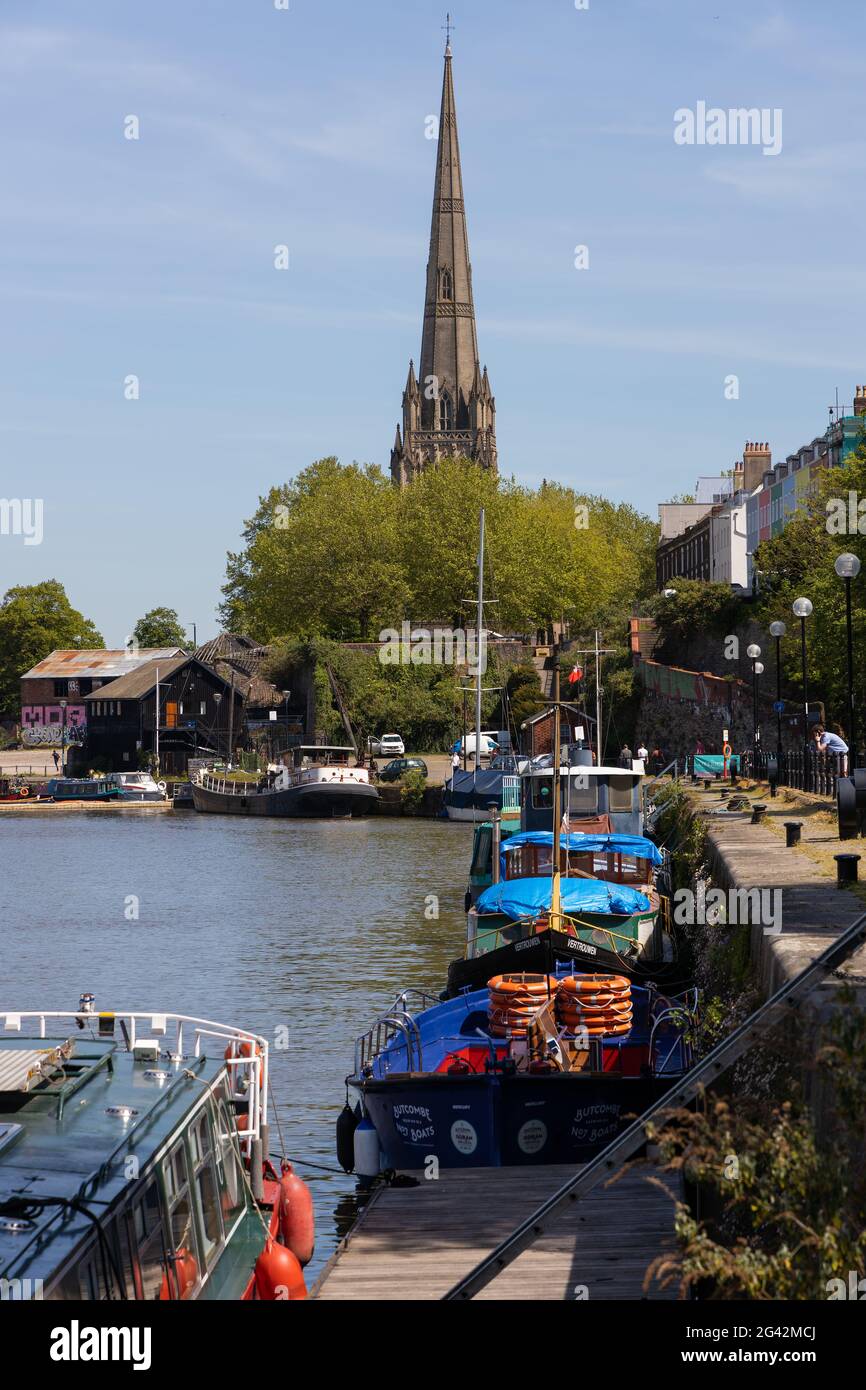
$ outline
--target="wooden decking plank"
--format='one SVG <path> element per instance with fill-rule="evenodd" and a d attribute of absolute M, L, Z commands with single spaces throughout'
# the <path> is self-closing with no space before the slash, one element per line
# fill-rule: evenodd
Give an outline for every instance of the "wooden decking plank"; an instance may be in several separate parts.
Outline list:
<path fill-rule="evenodd" d="M 325 1299 L 438 1299 L 575 1171 L 560 1165 L 542 1167 L 443 1170 L 436 1181 L 420 1179 L 416 1187 L 383 1187 L 377 1191 L 321 1276 L 312 1296 Z M 682 1195 L 680 1179 L 646 1163 L 637 1163 L 616 1183 L 595 1190 L 562 1217 L 560 1230 L 542 1237 L 481 1293 L 483 1299 L 565 1299 L 583 1296 L 609 1299 L 674 1298 L 675 1289 L 642 1291 L 649 1262 L 676 1244 L 673 1230 L 674 1200 Z M 646 1180 L 649 1175 L 664 1182 L 664 1190 Z"/>

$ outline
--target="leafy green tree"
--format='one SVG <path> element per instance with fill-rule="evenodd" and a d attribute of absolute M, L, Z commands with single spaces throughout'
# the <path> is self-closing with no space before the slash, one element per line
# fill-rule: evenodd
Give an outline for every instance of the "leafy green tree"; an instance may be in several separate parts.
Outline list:
<path fill-rule="evenodd" d="M 187 637 L 180 623 L 176 610 L 165 607 L 159 607 L 147 612 L 136 624 L 132 634 L 140 647 L 149 648 L 174 647 L 187 647 Z"/>
<path fill-rule="evenodd" d="M 322 635 L 341 640 L 367 640 L 406 618 L 417 624 L 443 623 L 460 628 L 473 623 L 471 600 L 475 590 L 479 507 L 487 511 L 486 581 L 497 606 L 486 613 L 491 627 L 525 633 L 564 618 L 589 627 L 605 612 L 626 610 L 636 598 L 653 593 L 656 525 L 634 510 L 548 482 L 535 491 L 496 477 L 465 460 L 445 458 L 398 492 L 376 467 L 342 466 L 332 458 L 321 460 L 261 498 L 256 513 L 244 526 L 242 550 L 229 555 L 221 616 L 229 629 L 246 631 L 264 641 L 283 635 Z"/>
<path fill-rule="evenodd" d="M 71 606 L 63 585 L 55 580 L 47 580 L 33 585 L 11 587 L 0 604 L 0 714 L 7 718 L 17 717 L 20 707 L 20 676 L 48 655 L 52 650 L 60 648 L 105 648 L 104 640 L 93 624 Z"/>

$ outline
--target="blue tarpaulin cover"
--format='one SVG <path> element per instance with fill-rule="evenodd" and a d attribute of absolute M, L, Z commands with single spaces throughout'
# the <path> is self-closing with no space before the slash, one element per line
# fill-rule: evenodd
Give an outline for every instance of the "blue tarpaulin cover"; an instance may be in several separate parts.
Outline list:
<path fill-rule="evenodd" d="M 628 886 L 592 879 L 578 879 L 561 877 L 560 882 L 561 909 L 572 916 L 580 913 L 629 914 L 649 911 L 650 903 L 646 895 Z M 543 911 L 549 910 L 551 902 L 551 878 L 537 877 L 502 881 L 487 888 L 478 898 L 475 906 L 478 914 L 499 913 L 513 920 L 534 916 Z"/>
<path fill-rule="evenodd" d="M 644 837 L 622 833 L 588 834 L 573 831 L 568 834 L 560 834 L 560 846 L 574 852 L 619 853 L 646 860 L 655 867 L 662 866 L 663 856 L 657 845 Z M 512 849 L 523 844 L 538 844 L 552 846 L 554 837 L 550 831 L 530 831 L 518 833 L 509 837 L 502 843 L 500 856 L 501 870 L 504 877 L 505 865 L 504 855 Z"/>

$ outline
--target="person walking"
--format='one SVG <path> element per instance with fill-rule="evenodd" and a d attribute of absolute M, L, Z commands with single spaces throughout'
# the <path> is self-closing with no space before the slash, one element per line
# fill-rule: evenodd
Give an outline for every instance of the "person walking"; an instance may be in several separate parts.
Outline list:
<path fill-rule="evenodd" d="M 55 772 L 59 769 L 60 761 L 59 755 L 57 749 L 54 749 L 52 754 L 55 768 Z"/>
<path fill-rule="evenodd" d="M 619 756 L 619 767 L 632 771 L 633 754 L 627 743 L 623 747 Z"/>
<path fill-rule="evenodd" d="M 637 758 L 645 762 L 649 757 L 649 753 L 645 745 L 641 742 L 638 747 L 637 752 Z"/>

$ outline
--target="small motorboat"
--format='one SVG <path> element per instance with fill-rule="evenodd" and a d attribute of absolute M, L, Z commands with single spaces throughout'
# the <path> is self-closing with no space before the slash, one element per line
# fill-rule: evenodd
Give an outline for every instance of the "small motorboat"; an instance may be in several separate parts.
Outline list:
<path fill-rule="evenodd" d="M 573 975 L 557 973 L 498 975 L 485 987 L 439 1003 L 422 996 L 420 1012 L 411 1011 L 412 991 L 403 993 L 356 1043 L 354 1068 L 346 1083 L 357 1099 L 351 1157 L 358 1177 L 369 1181 L 385 1169 L 420 1169 L 434 1159 L 446 1168 L 584 1162 L 595 1156 L 634 1118 L 661 1096 L 692 1065 L 685 1025 L 694 1006 L 692 997 L 671 998 L 619 975 Z M 338 1127 L 338 1157 L 349 1168 L 346 1111 Z"/>
<path fill-rule="evenodd" d="M 234 1026 L 167 1012 L 95 1012 L 92 995 L 83 995 L 77 1012 L 0 1010 L 0 1285 L 14 1297 L 67 1301 L 136 1300 L 278 1300 L 306 1298 L 302 1267 L 312 1255 L 313 1223 L 311 1194 L 286 1161 L 278 1173 L 268 1157 L 268 1040 Z"/>

